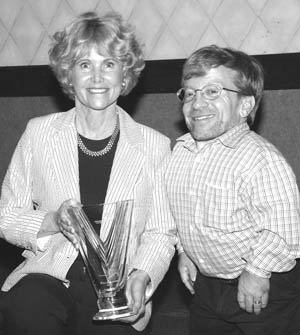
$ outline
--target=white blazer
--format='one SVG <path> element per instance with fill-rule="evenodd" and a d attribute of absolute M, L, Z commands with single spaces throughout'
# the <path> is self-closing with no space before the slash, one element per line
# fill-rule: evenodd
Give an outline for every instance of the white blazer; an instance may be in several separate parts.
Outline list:
<path fill-rule="evenodd" d="M 75 108 L 67 112 L 50 114 L 30 120 L 17 146 L 3 182 L 0 203 L 0 236 L 9 242 L 25 249 L 23 255 L 25 259 L 8 277 L 1 290 L 7 291 L 28 273 L 44 273 L 56 277 L 68 285 L 66 274 L 78 255 L 72 244 L 60 233 L 52 235 L 43 251 L 38 248 L 37 237 L 41 224 L 47 212 L 57 210 L 63 201 L 74 198 L 80 202 L 77 138 L 75 123 Z M 120 137 L 116 151 L 106 196 L 106 202 L 129 199 L 135 199 L 134 220 L 134 236 L 131 240 L 130 249 L 130 266 L 147 272 L 151 279 L 151 291 L 154 291 L 165 274 L 173 257 L 176 240 L 176 231 L 169 207 L 163 181 L 163 173 L 170 156 L 170 143 L 168 138 L 156 131 L 136 122 L 118 106 L 120 121 Z"/>

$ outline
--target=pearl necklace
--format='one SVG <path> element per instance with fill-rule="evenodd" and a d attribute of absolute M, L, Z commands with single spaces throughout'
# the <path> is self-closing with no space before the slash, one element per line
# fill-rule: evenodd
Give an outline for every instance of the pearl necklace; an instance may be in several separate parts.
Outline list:
<path fill-rule="evenodd" d="M 84 144 L 81 139 L 78 133 L 77 134 L 77 140 L 78 146 L 83 153 L 89 156 L 93 157 L 97 157 L 102 156 L 109 152 L 113 146 L 119 132 L 120 127 L 119 126 L 119 116 L 117 119 L 117 122 L 114 130 L 108 143 L 105 148 L 101 149 L 103 150 L 95 151 L 89 150 Z"/>

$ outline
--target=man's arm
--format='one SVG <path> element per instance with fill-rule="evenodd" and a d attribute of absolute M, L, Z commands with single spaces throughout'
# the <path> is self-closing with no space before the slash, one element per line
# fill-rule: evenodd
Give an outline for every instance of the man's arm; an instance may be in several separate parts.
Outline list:
<path fill-rule="evenodd" d="M 299 248 L 300 232 L 299 225 L 300 219 L 299 198 L 299 194 L 296 181 L 293 172 L 286 162 L 282 159 L 274 160 L 252 176 L 247 188 L 249 203 L 247 210 L 250 220 L 253 222 L 254 228 L 257 234 L 251 247 L 252 253 L 244 260 L 247 262 L 244 270 L 239 279 L 238 294 L 238 301 L 241 307 L 249 312 L 259 313 L 261 309 L 266 307 L 268 302 L 268 294 L 270 287 L 269 277 L 270 279 L 272 272 L 281 272 L 288 271 L 294 267 L 295 263 L 295 258 L 299 257 Z"/>

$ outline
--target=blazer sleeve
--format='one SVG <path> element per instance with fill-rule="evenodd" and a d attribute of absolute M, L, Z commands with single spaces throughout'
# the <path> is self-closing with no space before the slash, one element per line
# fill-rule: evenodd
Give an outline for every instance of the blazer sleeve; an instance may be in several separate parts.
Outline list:
<path fill-rule="evenodd" d="M 164 141 L 164 145 L 160 145 L 161 153 L 158 163 L 155 168 L 154 177 L 153 198 L 151 211 L 145 226 L 145 229 L 141 236 L 141 242 L 138 248 L 135 259 L 133 261 L 132 268 L 144 270 L 149 274 L 151 281 L 149 296 L 152 294 L 157 287 L 167 271 L 174 254 L 177 241 L 176 228 L 169 206 L 164 179 L 164 173 L 171 155 L 169 142 Z"/>
<path fill-rule="evenodd" d="M 2 189 L 0 203 L 0 236 L 10 243 L 26 249 L 36 252 L 37 248 L 37 235 L 46 212 L 35 209 L 33 199 L 33 171 L 32 167 L 33 155 L 32 144 L 34 137 L 34 132 L 29 122 L 15 150 L 2 185 Z"/>

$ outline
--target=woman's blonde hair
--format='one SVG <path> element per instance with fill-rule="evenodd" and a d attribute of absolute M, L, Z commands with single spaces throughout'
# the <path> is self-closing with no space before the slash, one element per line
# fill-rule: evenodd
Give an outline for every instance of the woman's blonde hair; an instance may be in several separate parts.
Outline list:
<path fill-rule="evenodd" d="M 61 31 L 56 32 L 53 36 L 53 42 L 50 48 L 49 53 L 50 65 L 62 87 L 64 91 L 70 98 L 74 99 L 75 94 L 71 80 L 71 72 L 77 60 L 88 52 L 94 45 L 98 50 L 99 54 L 115 58 L 121 62 L 123 66 L 125 75 L 124 80 L 125 85 L 122 90 L 121 95 L 127 95 L 137 83 L 139 77 L 145 65 L 142 48 L 136 37 L 132 26 L 128 23 L 124 23 L 120 15 L 116 13 L 109 13 L 101 17 L 94 12 L 87 12 L 81 15 L 65 28 Z"/>

